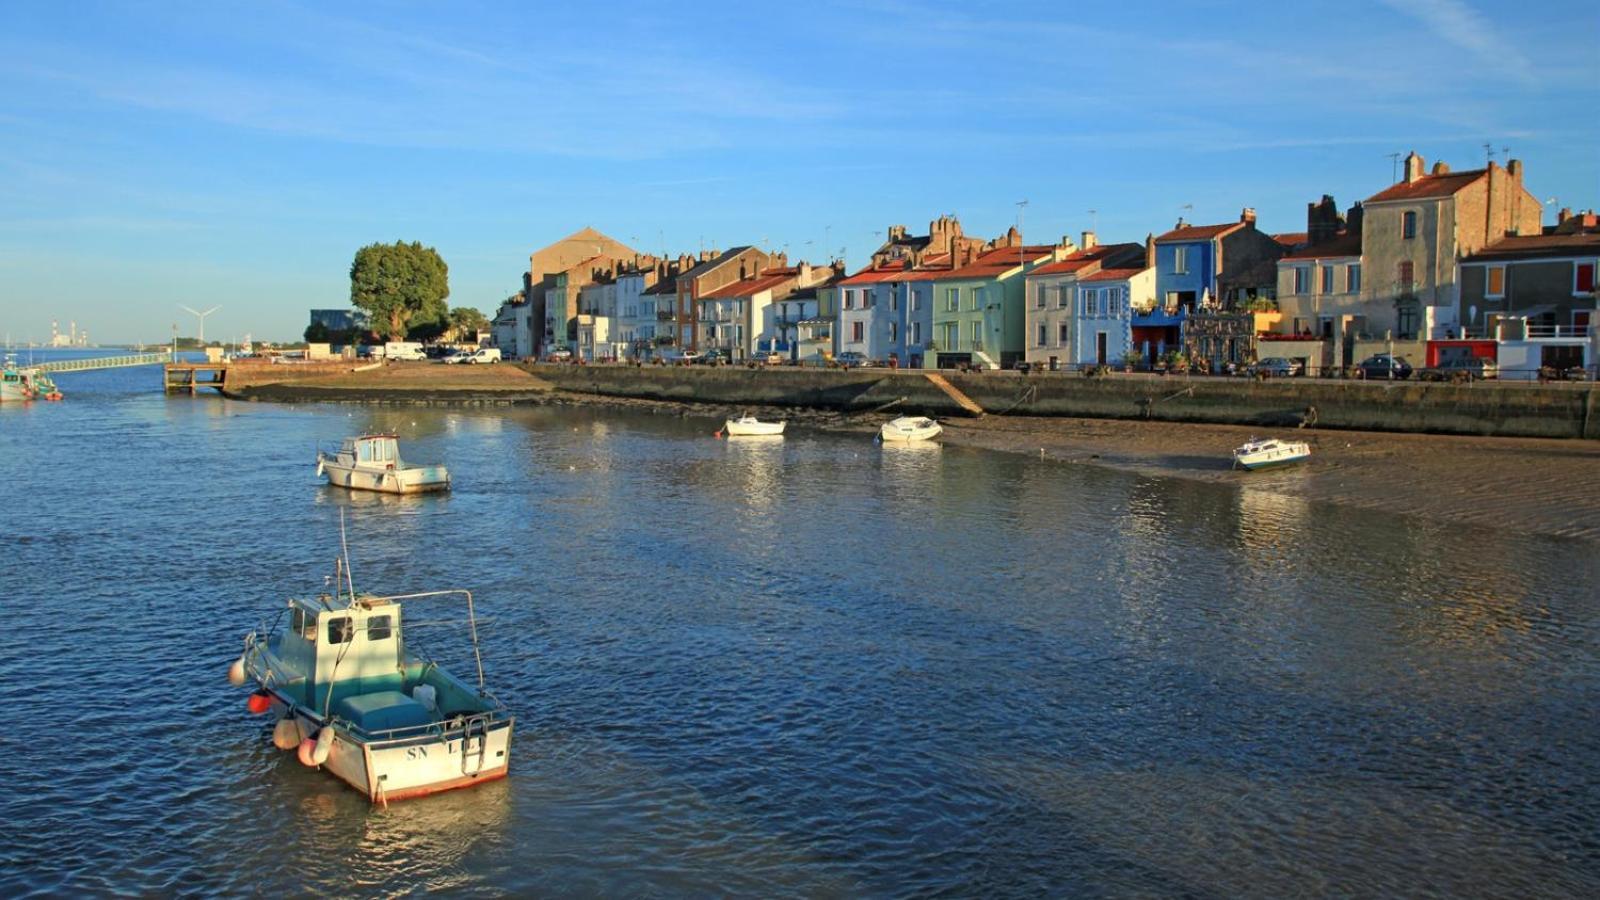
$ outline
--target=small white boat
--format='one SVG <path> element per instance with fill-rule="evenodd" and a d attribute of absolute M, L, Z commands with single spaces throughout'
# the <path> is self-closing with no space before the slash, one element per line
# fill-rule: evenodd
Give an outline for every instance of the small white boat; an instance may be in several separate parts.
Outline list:
<path fill-rule="evenodd" d="M 738 418 L 725 420 L 724 427 L 724 433 L 728 436 L 764 436 L 781 435 L 784 431 L 787 421 L 771 422 L 764 422 L 747 413 Z"/>
<path fill-rule="evenodd" d="M 1283 441 L 1275 438 L 1261 439 L 1252 439 L 1233 452 L 1234 466 L 1250 470 L 1293 463 L 1307 458 L 1311 453 L 1310 445 L 1302 441 Z"/>
<path fill-rule="evenodd" d="M 880 430 L 880 438 L 885 441 L 920 441 L 932 439 L 942 432 L 942 426 L 930 418 L 917 416 L 902 416 L 885 423 Z"/>
<path fill-rule="evenodd" d="M 397 436 L 392 434 L 378 434 L 346 438 L 337 453 L 331 454 L 319 451 L 317 455 L 317 475 L 326 477 L 330 485 L 356 490 L 366 490 L 396 494 L 407 494 L 449 490 L 451 483 L 447 468 L 442 465 L 410 465 L 403 462 L 398 455 Z"/>
<path fill-rule="evenodd" d="M 497 780 L 507 775 L 514 717 L 485 687 L 471 592 L 448 590 L 390 596 L 356 595 L 346 562 L 336 571 L 334 592 L 307 599 L 292 598 L 276 620 L 246 635 L 243 655 L 231 665 L 228 676 L 233 685 L 255 684 L 247 706 L 253 714 L 277 714 L 272 740 L 279 749 L 298 752 L 299 761 L 309 767 L 323 768 L 379 804 Z M 478 677 L 476 688 L 417 653 L 403 638 L 402 603 L 451 596 L 464 599 Z"/>

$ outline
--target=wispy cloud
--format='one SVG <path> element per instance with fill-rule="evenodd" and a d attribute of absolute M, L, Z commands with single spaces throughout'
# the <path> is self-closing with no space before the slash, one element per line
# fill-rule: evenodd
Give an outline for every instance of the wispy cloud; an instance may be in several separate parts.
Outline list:
<path fill-rule="evenodd" d="M 1537 83 L 1535 69 L 1530 60 L 1519 51 L 1509 35 L 1496 30 L 1485 17 L 1462 0 L 1379 0 L 1385 5 L 1424 24 L 1438 39 L 1474 54 L 1480 62 L 1528 86 Z"/>

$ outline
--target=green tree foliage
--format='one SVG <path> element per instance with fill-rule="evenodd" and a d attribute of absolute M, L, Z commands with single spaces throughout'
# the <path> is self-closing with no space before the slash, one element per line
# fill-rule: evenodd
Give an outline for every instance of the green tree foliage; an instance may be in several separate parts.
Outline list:
<path fill-rule="evenodd" d="M 411 335 L 426 336 L 429 330 L 435 337 L 448 326 L 448 272 L 446 264 L 434 249 L 416 242 L 390 244 L 371 244 L 357 250 L 351 269 L 351 304 L 368 312 L 374 330 L 389 340 L 401 340 Z"/>
<path fill-rule="evenodd" d="M 309 343 L 327 343 L 331 341 L 330 332 L 327 326 L 321 322 L 314 322 L 305 329 L 303 336 L 305 341 Z"/>
<path fill-rule="evenodd" d="M 457 340 L 463 339 L 467 336 L 489 328 L 489 321 L 484 313 L 475 308 L 467 307 L 456 307 L 449 310 L 450 330 L 454 332 Z"/>

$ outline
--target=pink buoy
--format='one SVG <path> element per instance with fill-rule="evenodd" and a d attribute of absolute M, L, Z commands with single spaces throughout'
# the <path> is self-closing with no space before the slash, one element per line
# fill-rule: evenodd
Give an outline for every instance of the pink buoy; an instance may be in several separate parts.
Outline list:
<path fill-rule="evenodd" d="M 309 737 L 301 741 L 298 750 L 298 759 L 305 766 L 314 768 L 316 764 L 313 760 L 313 754 L 315 751 L 315 740 Z"/>

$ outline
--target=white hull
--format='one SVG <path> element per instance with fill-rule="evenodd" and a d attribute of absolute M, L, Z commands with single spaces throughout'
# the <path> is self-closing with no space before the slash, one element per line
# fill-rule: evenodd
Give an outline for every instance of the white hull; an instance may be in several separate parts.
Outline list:
<path fill-rule="evenodd" d="M 770 436 L 783 434 L 787 422 L 763 422 L 749 418 L 735 420 L 726 420 L 724 425 L 725 433 L 729 436 Z"/>
<path fill-rule="evenodd" d="M 337 725 L 325 769 L 376 803 L 403 800 L 491 781 L 507 776 L 514 721 L 505 719 L 483 727 L 475 723 L 470 730 L 459 726 L 436 735 L 369 742 Z M 315 719 L 302 708 L 295 712 L 304 734 L 311 734 L 321 727 L 321 719 Z"/>
<path fill-rule="evenodd" d="M 396 494 L 408 494 L 450 490 L 450 480 L 447 469 L 442 466 L 410 466 L 399 468 L 366 467 L 341 465 L 328 458 L 319 459 L 319 474 L 325 475 L 330 485 L 355 490 L 364 490 Z"/>
<path fill-rule="evenodd" d="M 1271 441 L 1260 444 L 1250 443 L 1234 452 L 1234 464 L 1247 470 L 1253 470 L 1272 466 L 1289 464 L 1301 461 L 1309 457 L 1311 453 L 1309 445 L 1304 442 L 1291 442 Z"/>
<path fill-rule="evenodd" d="M 923 441 L 931 439 L 942 433 L 942 426 L 933 420 L 919 417 L 901 417 L 886 423 L 880 430 L 880 436 L 883 441 Z"/>

